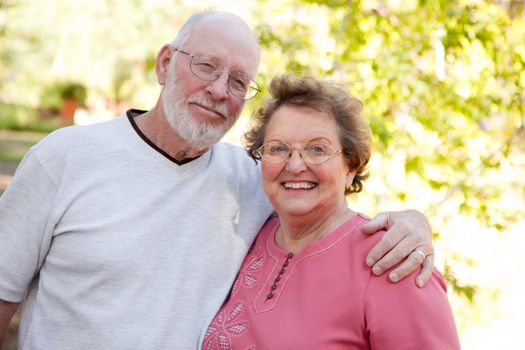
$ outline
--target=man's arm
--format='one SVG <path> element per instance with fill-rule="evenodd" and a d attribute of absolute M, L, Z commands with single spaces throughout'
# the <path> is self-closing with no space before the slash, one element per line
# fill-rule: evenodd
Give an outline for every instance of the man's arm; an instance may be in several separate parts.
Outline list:
<path fill-rule="evenodd" d="M 4 341 L 11 319 L 15 313 L 19 304 L 5 301 L 0 299 L 0 349 Z"/>
<path fill-rule="evenodd" d="M 362 227 L 362 231 L 367 234 L 371 234 L 383 229 L 387 230 L 384 236 L 370 251 L 366 260 L 367 265 L 371 267 L 375 275 L 379 275 L 406 258 L 404 262 L 389 274 L 389 278 L 392 282 L 396 282 L 402 279 L 421 266 L 423 267 L 416 279 L 416 283 L 419 287 L 423 287 L 430 277 L 433 270 L 434 264 L 432 238 L 432 233 L 429 222 L 425 215 L 415 210 L 407 210 L 405 211 L 381 213 L 374 218 Z"/>

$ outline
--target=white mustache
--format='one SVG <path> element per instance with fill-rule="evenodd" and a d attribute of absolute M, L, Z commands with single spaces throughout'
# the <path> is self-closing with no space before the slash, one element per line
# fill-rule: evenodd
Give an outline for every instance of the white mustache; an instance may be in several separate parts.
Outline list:
<path fill-rule="evenodd" d="M 216 103 L 213 99 L 209 98 L 201 98 L 197 97 L 193 96 L 195 97 L 191 97 L 186 101 L 189 103 L 195 103 L 203 106 L 214 111 L 222 116 L 227 119 L 230 119 L 231 117 L 227 108 L 224 103 Z"/>

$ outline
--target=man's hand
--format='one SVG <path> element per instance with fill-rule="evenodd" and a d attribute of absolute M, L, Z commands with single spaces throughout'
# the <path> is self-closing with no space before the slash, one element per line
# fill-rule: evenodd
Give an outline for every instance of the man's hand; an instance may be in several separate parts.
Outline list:
<path fill-rule="evenodd" d="M 387 230 L 383 237 L 370 251 L 366 260 L 367 265 L 371 267 L 375 275 L 380 275 L 402 260 L 407 258 L 404 262 L 389 274 L 389 279 L 393 282 L 397 282 L 411 273 L 420 266 L 422 265 L 422 269 L 416 280 L 417 287 L 423 287 L 430 277 L 433 270 L 434 264 L 432 238 L 432 234 L 429 222 L 423 214 L 415 210 L 405 210 L 407 211 L 381 213 L 366 224 L 362 226 L 362 232 L 366 234 L 372 234 L 382 229 Z"/>
<path fill-rule="evenodd" d="M 19 304 L 15 303 L 8 302 L 0 299 L 0 348 L 1 348 L 8 330 L 10 321 L 16 311 Z"/>

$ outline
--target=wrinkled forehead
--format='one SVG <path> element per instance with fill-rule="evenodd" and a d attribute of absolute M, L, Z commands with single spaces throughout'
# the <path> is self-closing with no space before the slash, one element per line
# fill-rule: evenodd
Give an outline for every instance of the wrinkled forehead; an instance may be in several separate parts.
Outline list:
<path fill-rule="evenodd" d="M 253 78 L 255 77 L 258 69 L 260 52 L 259 45 L 253 34 L 244 22 L 236 18 L 224 17 L 204 19 L 195 24 L 187 40 L 184 45 L 184 49 L 190 52 L 207 56 L 219 60 L 224 64 Z"/>

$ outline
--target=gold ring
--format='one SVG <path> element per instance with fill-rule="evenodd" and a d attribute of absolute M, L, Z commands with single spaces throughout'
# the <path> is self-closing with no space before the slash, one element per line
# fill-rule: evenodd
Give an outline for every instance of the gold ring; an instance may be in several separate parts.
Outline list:
<path fill-rule="evenodd" d="M 422 258 L 423 262 L 425 260 L 426 256 L 426 254 L 419 249 L 414 250 L 414 253 L 419 254 Z"/>

